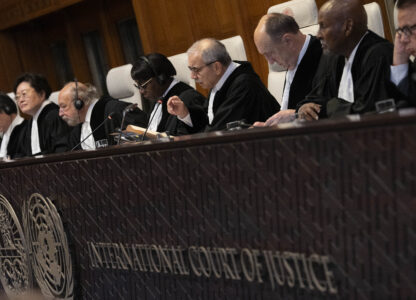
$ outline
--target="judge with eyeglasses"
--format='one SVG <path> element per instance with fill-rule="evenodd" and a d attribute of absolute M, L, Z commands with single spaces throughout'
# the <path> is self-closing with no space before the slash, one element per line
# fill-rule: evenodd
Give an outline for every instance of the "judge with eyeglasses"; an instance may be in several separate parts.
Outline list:
<path fill-rule="evenodd" d="M 204 104 L 204 108 L 209 120 L 204 124 L 194 116 L 193 111 L 188 111 L 181 101 L 177 99 L 171 99 L 168 104 L 168 112 L 193 121 L 188 123 L 190 127 L 194 126 L 205 126 L 204 131 L 214 131 L 226 129 L 228 123 L 245 120 L 244 121 L 251 124 L 257 121 L 263 122 L 278 111 L 280 107 L 277 101 L 269 92 L 253 69 L 250 63 L 246 61 L 232 61 L 232 60 L 224 45 L 219 41 L 212 38 L 205 38 L 194 43 L 187 51 L 188 59 L 188 67 L 191 72 L 191 78 L 203 88 L 209 90 L 209 95 L 207 100 Z"/>
<path fill-rule="evenodd" d="M 25 73 L 16 80 L 14 87 L 15 98 L 21 112 L 31 117 L 25 126 L 23 142 L 19 146 L 19 157 L 24 156 L 31 156 L 62 152 L 66 150 L 66 145 L 62 141 L 66 138 L 70 131 L 70 127 L 59 117 L 59 107 L 48 99 L 51 93 L 51 89 L 48 82 L 44 76 L 40 74 L 29 73 Z"/>
<path fill-rule="evenodd" d="M 180 81 L 175 78 L 176 71 L 173 65 L 167 57 L 159 53 L 152 53 L 141 57 L 132 65 L 131 76 L 140 92 L 143 97 L 151 102 L 150 114 L 148 116 L 148 129 L 152 131 L 161 132 L 166 132 L 170 135 L 174 136 L 195 133 L 199 131 L 202 127 L 191 127 L 186 124 L 186 120 L 176 115 L 169 114 L 167 107 L 168 100 L 172 98 L 182 102 L 192 112 L 195 119 L 202 120 L 207 119 L 202 106 L 205 100 L 204 96 L 199 93 L 190 86 Z"/>
<path fill-rule="evenodd" d="M 398 23 L 399 27 L 396 31 L 393 60 L 393 66 L 391 66 L 391 80 L 407 98 L 409 105 L 416 106 L 416 66 L 415 62 L 411 62 L 409 58 L 412 56 L 416 56 L 416 0 L 400 0 L 397 2 L 398 16 Z"/>

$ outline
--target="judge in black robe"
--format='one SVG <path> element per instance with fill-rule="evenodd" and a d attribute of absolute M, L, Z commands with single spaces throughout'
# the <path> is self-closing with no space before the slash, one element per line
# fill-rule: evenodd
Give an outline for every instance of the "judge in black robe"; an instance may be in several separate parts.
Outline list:
<path fill-rule="evenodd" d="M 167 108 L 167 103 L 170 97 L 174 96 L 178 96 L 185 104 L 189 110 L 193 112 L 192 117 L 194 122 L 197 123 L 201 119 L 206 121 L 201 123 L 207 122 L 207 117 L 202 107 L 206 98 L 203 96 L 192 87 L 182 82 L 177 82 L 167 93 L 162 99 L 162 117 L 160 122 L 157 128 L 157 132 L 165 132 L 171 135 L 176 136 L 189 134 L 197 132 L 202 128 L 194 127 L 196 128 L 187 126 L 175 116 L 168 113 Z M 153 112 L 154 107 L 156 104 L 156 102 L 151 111 Z"/>
<path fill-rule="evenodd" d="M 226 124 L 235 121 L 243 120 L 247 123 L 252 124 L 256 121 L 264 121 L 279 110 L 280 106 L 277 101 L 270 93 L 254 70 L 249 62 L 237 61 L 236 63 L 240 64 L 230 75 L 226 80 L 221 88 L 216 93 L 214 98 L 213 107 L 214 117 L 211 124 L 207 124 L 205 131 L 213 131 L 226 129 Z M 207 112 L 208 110 L 209 101 L 206 101 L 204 107 Z"/>
<path fill-rule="evenodd" d="M 394 45 L 393 64 L 391 68 L 391 79 L 398 88 L 402 94 L 402 99 L 401 106 L 416 106 L 416 63 L 410 60 L 410 56 L 416 57 L 416 40 L 415 36 L 416 32 L 416 1 L 400 0 L 397 3 L 397 25 L 400 27 L 396 29 Z"/>
<path fill-rule="evenodd" d="M 311 91 L 313 78 L 317 70 L 322 52 L 321 42 L 315 37 L 310 35 L 306 35 L 301 32 L 297 23 L 294 18 L 288 15 L 279 13 L 270 13 L 263 16 L 260 20 L 254 32 L 254 41 L 258 52 L 264 56 L 270 65 L 277 64 L 281 67 L 288 70 L 286 78 L 290 77 L 290 83 L 285 80 L 283 98 L 281 105 L 286 109 L 295 110 L 299 101 L 304 100 L 306 95 Z"/>
<path fill-rule="evenodd" d="M 392 60 L 393 48 L 391 43 L 385 39 L 368 30 L 367 25 L 367 17 L 365 9 L 360 1 L 328 0 L 320 9 L 318 17 L 319 29 L 317 36 L 321 41 L 325 53 L 330 56 L 321 59 L 320 68 L 316 75 L 314 89 L 307 97 L 306 101 L 299 104 L 298 114 L 300 118 L 311 120 L 319 118 L 343 116 L 350 114 L 361 114 L 375 111 L 375 102 L 395 97 L 398 91 L 390 81 L 390 67 Z"/>
<path fill-rule="evenodd" d="M 20 117 L 18 113 L 17 108 L 15 103 L 7 94 L 0 92 L 0 131 L 4 134 L 0 142 L 0 157 L 9 157 L 13 159 L 19 157 L 20 148 L 23 142 L 24 130 L 27 121 Z"/>
<path fill-rule="evenodd" d="M 303 34 L 293 17 L 279 13 L 269 13 L 261 18 L 254 32 L 254 41 L 259 53 L 263 55 L 271 65 L 276 64 L 287 70 L 285 78 L 280 111 L 272 116 L 265 122 L 257 122 L 253 125 L 257 127 L 268 126 L 272 126 L 281 123 L 293 121 L 296 117 L 295 110 L 297 105 L 312 90 L 312 82 L 318 66 L 322 53 L 321 43 L 316 37 Z M 270 81 L 269 84 L 277 84 Z"/>
<path fill-rule="evenodd" d="M 254 71 L 250 63 L 245 61 L 239 61 L 233 62 L 226 48 L 220 41 L 210 38 L 205 38 L 194 43 L 188 50 L 188 66 L 191 71 L 191 78 L 195 80 L 202 88 L 210 90 L 208 98 L 205 102 L 204 107 L 205 111 L 208 116 L 208 123 L 203 119 L 193 121 L 192 112 L 187 110 L 185 105 L 177 99 L 173 99 L 168 102 L 169 113 L 179 116 L 183 119 L 191 118 L 193 124 L 186 123 L 194 127 L 205 127 L 205 131 L 213 131 L 226 129 L 228 123 L 238 121 L 244 121 L 251 124 L 257 121 L 264 121 L 280 109 L 279 104 L 263 84 L 258 76 Z"/>
<path fill-rule="evenodd" d="M 33 118 L 27 123 L 26 130 L 27 137 L 30 137 L 26 139 L 27 144 L 26 149 L 26 155 L 28 156 L 38 154 L 44 154 L 64 152 L 65 149 L 59 142 L 63 137 L 68 135 L 71 129 L 59 116 L 59 108 L 56 104 L 51 102 L 44 107 L 37 120 L 39 133 L 39 140 L 41 149 L 41 153 L 32 153 L 31 147 L 31 130 L 33 122 Z"/>
<path fill-rule="evenodd" d="M 22 112 L 32 117 L 25 125 L 23 136 L 23 142 L 17 151 L 19 156 L 28 156 L 61 152 L 66 149 L 59 141 L 69 134 L 70 128 L 59 116 L 59 108 L 56 104 L 44 99 L 47 99 L 51 93 L 51 89 L 45 78 L 41 74 L 26 73 L 19 77 L 15 84 L 14 90 L 19 107 Z M 32 136 L 32 127 L 34 122 L 33 117 L 37 115 L 38 136 Z M 33 154 L 32 147 L 32 139 L 38 139 L 39 143 L 39 151 Z"/>
<path fill-rule="evenodd" d="M 24 142 L 25 133 L 25 129 L 27 125 L 28 121 L 24 120 L 21 124 L 17 125 L 13 130 L 10 137 L 9 142 L 7 146 L 7 155 L 12 159 L 20 158 L 26 156 L 21 146 Z"/>
<path fill-rule="evenodd" d="M 158 53 L 153 53 L 142 57 L 134 63 L 131 72 L 132 79 L 136 82 L 136 86 L 144 98 L 152 102 L 153 104 L 148 115 L 148 125 L 154 130 L 158 132 L 166 132 L 170 135 L 181 135 L 194 133 L 200 130 L 206 123 L 207 118 L 203 108 L 203 104 L 205 100 L 203 96 L 190 86 L 175 79 L 176 71 L 174 67 L 167 57 Z M 197 123 L 201 121 L 202 125 L 192 127 L 188 126 L 175 116 L 168 113 L 167 108 L 167 101 L 174 96 L 181 98 L 189 110 L 193 112 L 193 120 Z"/>
<path fill-rule="evenodd" d="M 123 116 L 123 112 L 125 111 L 125 119 L 123 125 L 124 129 L 127 125 L 131 124 L 139 126 L 145 126 L 147 117 L 145 113 L 138 109 L 126 111 L 125 110 L 130 103 L 125 102 L 114 99 L 108 96 L 103 96 L 97 101 L 92 109 L 91 116 L 89 121 L 93 138 L 95 142 L 106 139 L 110 145 L 115 144 L 114 136 L 110 133 L 116 133 L 118 128 L 120 128 Z M 81 150 L 81 132 L 83 123 L 81 122 L 73 127 L 69 136 L 67 144 L 67 151 L 72 150 Z M 59 104 L 63 106 L 65 94 L 66 93 L 60 94 Z M 84 116 L 85 111 L 80 111 L 80 117 L 81 121 L 85 121 Z M 70 118 L 63 114 L 62 116 L 64 120 L 68 120 Z M 79 82 L 79 89 L 83 90 L 83 85 Z M 88 110 L 87 103 L 85 109 Z M 79 97 L 82 97 L 81 92 Z M 63 90 L 65 92 L 65 86 Z"/>
<path fill-rule="evenodd" d="M 416 63 L 414 62 L 409 62 L 408 67 L 408 73 L 406 77 L 399 83 L 398 87 L 399 91 L 403 94 L 403 100 L 407 101 L 406 105 L 409 106 L 415 107 L 416 105 Z"/>
<path fill-rule="evenodd" d="M 362 40 L 358 48 L 351 68 L 354 90 L 354 102 L 350 103 L 342 99 L 338 98 L 338 92 L 345 62 L 345 57 L 341 55 L 337 55 L 329 53 L 324 55 L 321 61 L 321 64 L 314 80 L 314 88 L 304 101 L 298 103 L 298 109 L 305 103 L 311 102 L 322 105 L 318 118 L 335 117 L 344 116 L 348 114 L 361 114 L 375 111 L 375 103 L 379 101 L 398 97 L 398 91 L 390 81 L 390 66 L 392 61 L 393 47 L 390 42 L 370 31 L 369 30 Z"/>
<path fill-rule="evenodd" d="M 282 67 L 287 69 L 282 96 L 281 106 L 281 110 L 269 118 L 264 122 L 257 122 L 253 125 L 257 127 L 268 126 L 272 126 L 280 123 L 291 122 L 296 118 L 295 110 L 298 103 L 305 99 L 306 95 L 312 90 L 312 83 L 322 55 L 322 50 L 321 43 L 316 37 L 304 34 L 299 30 L 299 26 L 293 18 L 284 14 L 272 13 L 262 17 L 254 33 L 254 41 L 258 50 L 267 60 L 271 64 L 277 63 Z"/>
<path fill-rule="evenodd" d="M 313 80 L 319 64 L 322 53 L 322 49 L 320 41 L 316 37 L 312 36 L 306 52 L 299 64 L 292 82 L 289 93 L 288 109 L 296 109 L 299 102 L 305 99 L 306 96 L 311 92 Z"/>

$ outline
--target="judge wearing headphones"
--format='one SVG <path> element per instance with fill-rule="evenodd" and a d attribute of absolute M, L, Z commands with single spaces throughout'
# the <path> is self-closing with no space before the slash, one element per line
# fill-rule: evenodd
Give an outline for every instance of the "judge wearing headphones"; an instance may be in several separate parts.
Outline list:
<path fill-rule="evenodd" d="M 134 64 L 131 71 L 131 76 L 136 83 L 136 86 L 143 97 L 152 103 L 149 117 L 148 126 L 149 130 L 160 132 L 166 132 L 170 135 L 182 135 L 197 132 L 203 128 L 191 127 L 187 126 L 179 117 L 169 114 L 167 108 L 167 103 L 170 98 L 180 99 L 193 114 L 193 117 L 197 118 L 206 119 L 206 115 L 203 109 L 204 97 L 190 86 L 175 79 L 176 71 L 174 67 L 167 57 L 158 53 L 154 53 L 140 57 Z"/>
<path fill-rule="evenodd" d="M 3 134 L 3 138 L 1 142 L 0 153 L 0 159 L 9 156 L 11 158 L 15 158 L 21 156 L 21 152 L 20 145 L 22 144 L 23 132 L 24 127 L 26 122 L 23 118 L 19 116 L 17 112 L 17 108 L 15 102 L 6 94 L 0 92 L 0 130 Z"/>
<path fill-rule="evenodd" d="M 22 146 L 23 150 L 23 156 L 27 156 L 52 153 L 65 151 L 65 147 L 58 142 L 69 133 L 70 129 L 68 125 L 59 117 L 59 107 L 48 99 L 51 93 L 51 89 L 46 79 L 43 75 L 30 73 L 25 73 L 17 79 L 14 88 L 15 98 L 21 111 L 26 114 L 32 117 L 25 127 L 25 138 Z"/>
<path fill-rule="evenodd" d="M 93 85 L 85 84 L 78 82 L 69 82 L 63 87 L 58 96 L 59 112 L 59 116 L 70 126 L 74 127 L 69 136 L 67 142 L 67 150 L 96 150 L 96 141 L 105 140 L 110 144 L 114 141 L 109 134 L 115 132 L 115 129 L 120 126 L 123 115 L 123 111 L 130 104 L 128 103 L 114 99 L 108 96 L 104 96 L 100 98 L 96 89 Z M 125 114 L 125 125 L 132 124 L 145 127 L 147 118 L 145 113 L 139 110 L 137 110 Z"/>

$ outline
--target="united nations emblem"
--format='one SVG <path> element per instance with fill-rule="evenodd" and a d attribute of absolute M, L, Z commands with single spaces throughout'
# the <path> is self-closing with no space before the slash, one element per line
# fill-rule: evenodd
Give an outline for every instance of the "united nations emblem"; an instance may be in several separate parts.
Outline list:
<path fill-rule="evenodd" d="M 47 198 L 35 193 L 29 199 L 25 204 L 23 209 L 24 217 L 23 216 L 24 227 L 27 231 L 28 244 L 32 254 L 31 261 L 35 277 L 42 292 L 45 296 L 57 299 L 73 299 L 73 283 L 72 264 L 69 252 L 67 238 L 63 226 L 62 221 L 53 203 Z"/>
<path fill-rule="evenodd" d="M 23 294 L 31 288 L 31 271 L 29 265 L 29 261 L 26 249 L 26 240 L 19 221 L 12 207 L 8 201 L 4 196 L 0 195 L 0 279 L 6 294 L 10 297 L 18 296 Z"/>

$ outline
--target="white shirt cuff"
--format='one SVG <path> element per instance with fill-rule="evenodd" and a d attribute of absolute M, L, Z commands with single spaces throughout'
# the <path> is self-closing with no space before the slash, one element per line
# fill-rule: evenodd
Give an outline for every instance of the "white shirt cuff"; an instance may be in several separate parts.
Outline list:
<path fill-rule="evenodd" d="M 394 66 L 391 66 L 391 74 L 390 78 L 393 83 L 397 86 L 398 86 L 401 81 L 408 75 L 408 65 L 407 63 L 405 64 L 398 65 Z"/>
<path fill-rule="evenodd" d="M 190 127 L 193 127 L 193 125 L 189 112 L 184 118 L 180 118 L 178 115 L 178 119 L 183 122 Z"/>

